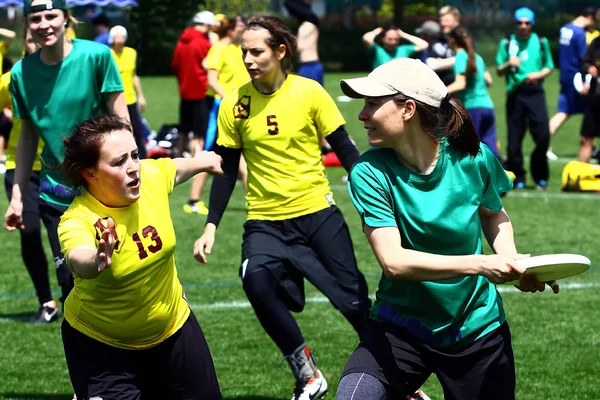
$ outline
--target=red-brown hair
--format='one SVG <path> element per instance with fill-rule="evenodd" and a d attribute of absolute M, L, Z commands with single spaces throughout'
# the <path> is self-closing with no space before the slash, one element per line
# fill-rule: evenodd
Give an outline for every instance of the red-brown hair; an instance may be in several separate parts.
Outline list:
<path fill-rule="evenodd" d="M 113 115 L 105 114 L 85 121 L 76 127 L 72 135 L 63 139 L 65 156 L 63 161 L 58 168 L 62 170 L 66 178 L 72 183 L 74 187 L 87 187 L 87 182 L 83 176 L 83 172 L 87 169 L 96 167 L 100 157 L 100 151 L 106 135 L 119 130 L 127 130 L 133 134 L 131 125 L 125 120 Z"/>

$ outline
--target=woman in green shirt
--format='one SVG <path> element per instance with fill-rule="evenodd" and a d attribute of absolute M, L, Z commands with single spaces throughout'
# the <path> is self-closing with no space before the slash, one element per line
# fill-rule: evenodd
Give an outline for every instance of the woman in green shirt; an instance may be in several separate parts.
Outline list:
<path fill-rule="evenodd" d="M 60 218 L 78 192 L 66 182 L 62 173 L 57 167 L 64 157 L 63 137 L 70 135 L 73 128 L 81 122 L 104 113 L 109 113 L 129 120 L 120 74 L 107 46 L 89 41 L 69 38 L 65 33 L 72 23 L 65 0 L 25 0 L 23 9 L 26 24 L 33 39 L 40 48 L 37 52 L 17 62 L 11 72 L 10 88 L 13 116 L 21 119 L 22 123 L 16 155 L 16 165 L 10 203 L 4 217 L 4 227 L 8 230 L 23 229 L 23 202 L 36 154 L 39 140 L 43 140 L 45 145 L 41 157 L 43 162 L 40 177 L 40 215 L 47 228 L 54 259 L 58 281 L 62 288 L 63 302 L 73 285 L 73 279 L 65 264 L 56 232 Z"/>
<path fill-rule="evenodd" d="M 519 290 L 532 292 L 544 290 L 544 284 L 531 276 L 523 276 L 525 269 L 514 261 L 527 256 L 518 254 L 510 220 L 502 205 L 500 194 L 510 189 L 511 183 L 498 160 L 486 146 L 481 146 L 468 113 L 461 102 L 449 96 L 446 86 L 433 71 L 419 60 L 399 59 L 382 65 L 365 78 L 341 80 L 341 89 L 350 98 L 364 98 L 365 104 L 359 116 L 368 132 L 369 144 L 374 147 L 362 155 L 350 171 L 348 185 L 351 198 L 362 220 L 364 232 L 383 271 L 370 315 L 371 322 L 362 330 L 360 344 L 346 364 L 336 398 L 361 400 L 403 398 L 412 394 L 435 372 L 442 385 L 446 399 L 514 399 L 515 375 L 511 338 L 500 295 L 494 285 L 520 279 Z M 483 233 L 496 254 L 483 255 Z"/>
<path fill-rule="evenodd" d="M 458 27 L 449 32 L 449 45 L 455 53 L 454 73 L 455 81 L 448 86 L 448 92 L 455 95 L 464 105 L 470 115 L 475 127 L 475 131 L 483 143 L 487 145 L 497 158 L 501 159 L 496 131 L 494 106 L 487 89 L 492 83 L 492 79 L 481 56 L 475 52 L 471 37 L 468 31 L 462 27 Z"/>

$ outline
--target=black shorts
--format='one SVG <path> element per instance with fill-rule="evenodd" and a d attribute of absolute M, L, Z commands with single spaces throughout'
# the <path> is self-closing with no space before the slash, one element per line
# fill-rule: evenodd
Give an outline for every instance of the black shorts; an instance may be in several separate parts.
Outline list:
<path fill-rule="evenodd" d="M 104 400 L 165 399 L 195 399 L 218 400 L 222 398 L 211 355 L 202 331 L 195 316 L 193 312 L 180 330 L 157 346 L 143 350 L 129 350 L 113 347 L 97 341 L 74 329 L 64 320 L 62 324 L 62 336 L 67 364 L 71 381 L 78 399 L 87 399 L 95 396 Z"/>
<path fill-rule="evenodd" d="M 0 110 L 0 137 L 4 137 L 5 141 L 4 147 L 5 145 L 5 148 L 7 144 L 10 137 L 10 133 L 12 129 L 12 121 L 7 118 L 2 110 Z"/>
<path fill-rule="evenodd" d="M 306 278 L 330 300 L 334 306 L 344 314 L 354 313 L 370 308 L 371 302 L 368 296 L 366 280 L 358 268 L 349 231 L 341 212 L 337 207 L 333 206 L 326 209 L 307 215 L 287 220 L 277 221 L 250 220 L 245 223 L 242 250 L 242 264 L 240 268 L 241 279 L 265 267 L 275 276 L 287 295 L 282 299 L 291 311 L 300 312 L 305 305 L 304 278 Z"/>
<path fill-rule="evenodd" d="M 208 108 L 206 99 L 194 100 L 188 100 L 182 99 L 180 103 L 180 125 L 181 131 L 187 137 L 188 132 L 193 132 L 194 138 L 204 138 L 208 127 L 210 109 Z"/>
<path fill-rule="evenodd" d="M 584 137 L 591 138 L 600 137 L 600 105 L 587 105 L 584 114 L 583 121 L 581 127 L 581 136 Z"/>
<path fill-rule="evenodd" d="M 454 399 L 459 400 L 479 399 L 494 400 L 514 400 L 516 382 L 514 361 L 510 331 L 507 323 L 461 350 L 453 352 L 446 352 L 432 348 L 404 329 L 385 323 L 372 321 L 361 333 L 360 343 L 346 364 L 341 377 L 353 373 L 364 373 L 379 379 L 386 387 L 392 398 L 404 398 L 419 389 L 432 373 L 436 374 L 444 390 L 444 398 L 448 400 Z"/>

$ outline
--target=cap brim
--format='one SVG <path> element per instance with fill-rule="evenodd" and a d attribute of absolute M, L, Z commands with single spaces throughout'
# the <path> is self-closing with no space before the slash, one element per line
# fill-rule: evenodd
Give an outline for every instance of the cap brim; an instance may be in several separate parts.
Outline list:
<path fill-rule="evenodd" d="M 378 97 L 388 96 L 397 94 L 398 92 L 369 77 L 360 77 L 362 78 L 345 79 L 341 81 L 340 85 L 341 89 L 345 95 L 351 98 Z"/>
<path fill-rule="evenodd" d="M 419 27 L 420 28 L 416 28 L 415 31 L 416 34 L 420 34 L 424 32 L 425 30 L 425 28 Z"/>

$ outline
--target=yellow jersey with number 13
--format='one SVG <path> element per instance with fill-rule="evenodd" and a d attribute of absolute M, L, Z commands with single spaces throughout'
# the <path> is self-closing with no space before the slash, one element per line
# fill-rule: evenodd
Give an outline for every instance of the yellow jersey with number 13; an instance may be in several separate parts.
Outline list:
<path fill-rule="evenodd" d="M 221 146 L 241 149 L 248 165 L 248 220 L 285 220 L 317 212 L 334 204 L 332 195 L 325 173 L 318 134 L 326 137 L 346 122 L 333 100 L 320 84 L 310 79 L 294 75 L 288 75 L 282 87 L 272 94 L 263 94 L 257 91 L 251 81 L 224 97 L 219 110 L 217 143 Z"/>
<path fill-rule="evenodd" d="M 159 160 L 142 160 L 140 167 L 141 194 L 137 202 L 126 207 L 118 208 L 107 208 L 87 191 L 76 197 L 61 219 L 58 230 L 62 250 L 68 263 L 70 251 L 77 246 L 86 245 L 97 248 L 101 232 L 106 225 L 106 218 L 113 217 L 118 239 L 112 258 L 112 265 L 93 279 L 81 279 L 75 275 L 75 286 L 65 302 L 64 311 L 65 318 L 72 327 L 90 337 L 108 345 L 125 349 L 143 349 L 157 345 L 178 331 L 183 325 L 190 314 L 177 273 L 174 258 L 176 239 L 170 214 L 168 197 L 174 187 L 176 168 L 173 160 L 164 158 Z"/>

